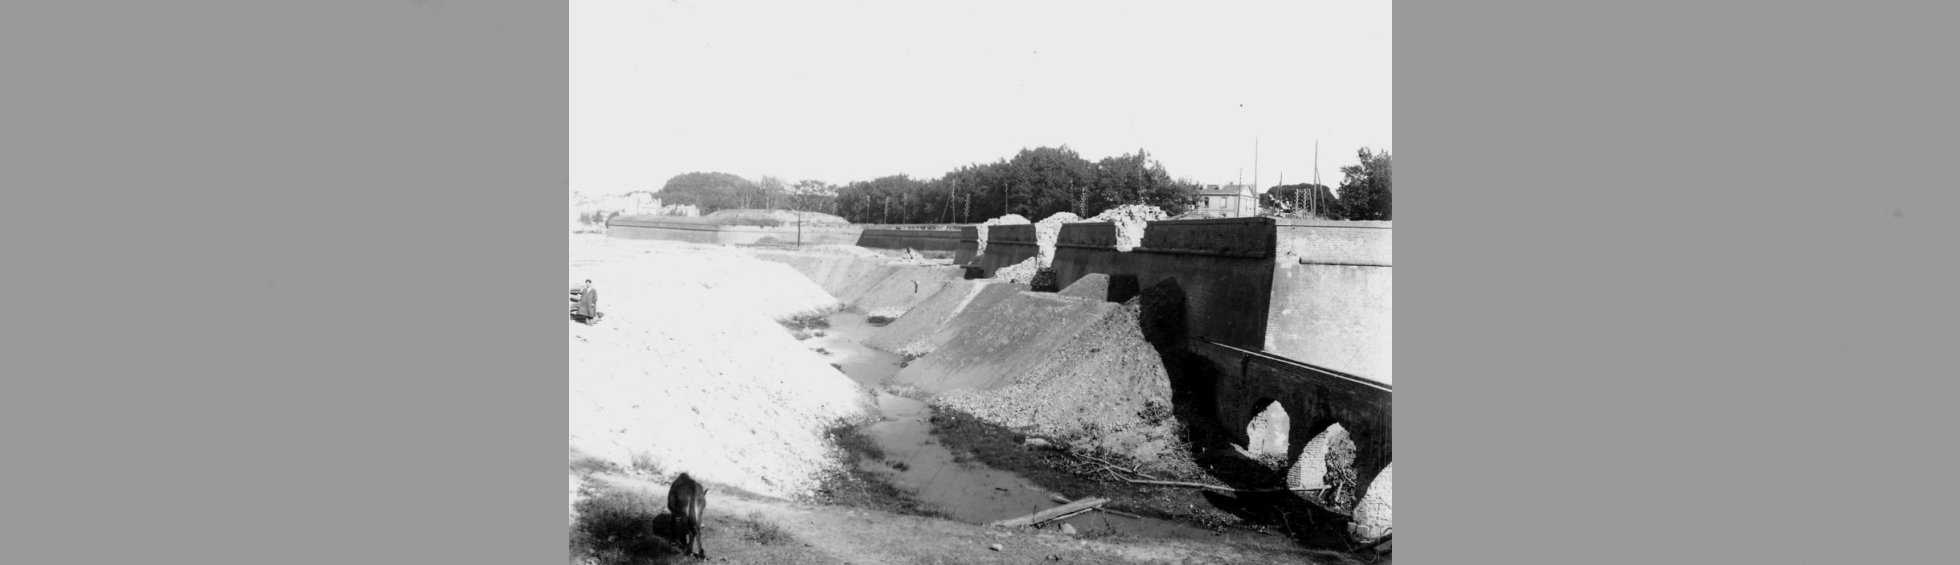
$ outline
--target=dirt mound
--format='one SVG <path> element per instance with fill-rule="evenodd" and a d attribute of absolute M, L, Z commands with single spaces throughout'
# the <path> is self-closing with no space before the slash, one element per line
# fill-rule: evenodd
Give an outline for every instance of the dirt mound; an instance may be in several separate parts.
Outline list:
<path fill-rule="evenodd" d="M 895 375 L 895 382 L 912 386 L 930 394 L 968 388 L 992 388 L 1010 383 L 1056 353 L 1057 347 L 1119 305 L 1056 298 L 1051 295 L 1019 291 L 1018 286 L 1013 293 L 987 305 L 978 299 L 932 338 L 940 345 L 927 356 Z"/>
<path fill-rule="evenodd" d="M 887 326 L 877 330 L 863 342 L 868 347 L 894 353 L 917 356 L 929 352 L 928 340 L 948 322 L 971 304 L 986 286 L 984 282 L 958 280 L 934 285 L 939 289 Z"/>
<path fill-rule="evenodd" d="M 989 317 L 987 313 L 1001 303 L 1019 295 L 1027 288 L 1022 285 L 991 283 L 982 283 L 971 298 L 961 298 L 961 302 L 950 305 L 950 317 L 929 332 L 906 343 L 897 353 L 921 356 L 934 352 L 959 335 L 958 331 L 949 331 L 955 328 L 974 325 L 977 321 Z M 901 317 L 899 322 L 894 322 L 892 326 L 897 326 L 905 319 Z"/>
<path fill-rule="evenodd" d="M 575 240 L 572 258 L 572 281 L 593 280 L 602 293 L 601 312 L 609 312 L 632 301 L 681 290 L 702 289 L 718 292 L 717 296 L 734 297 L 729 314 L 748 310 L 779 321 L 805 314 L 829 312 L 841 306 L 831 295 L 786 265 L 757 259 L 734 248 L 716 245 L 652 240 L 622 240 L 599 237 L 595 239 Z"/>
<path fill-rule="evenodd" d="M 1022 225 L 1032 223 L 1026 218 L 1017 214 L 1009 214 L 1004 216 L 990 219 L 976 226 L 977 240 L 976 255 L 985 253 L 987 242 L 989 226 L 998 225 Z"/>
<path fill-rule="evenodd" d="M 872 316 L 899 318 L 930 297 L 939 289 L 963 278 L 963 272 L 958 267 L 930 265 L 902 264 L 889 264 L 880 268 L 880 273 L 870 277 L 870 285 L 854 297 L 849 306 Z"/>
<path fill-rule="evenodd" d="M 944 281 L 962 279 L 962 269 L 948 265 L 909 263 L 872 252 L 870 257 L 845 256 L 841 254 L 820 254 L 783 251 L 754 251 L 754 257 L 790 267 L 816 283 L 844 306 L 875 316 L 898 317 L 931 296 Z"/>
<path fill-rule="evenodd" d="M 1143 338 L 1137 327 L 1138 306 L 1091 302 L 1095 307 L 1063 313 L 1090 318 L 1085 324 L 1056 324 L 1069 329 L 1047 336 L 1059 342 L 1044 355 L 1007 373 L 1010 380 L 993 386 L 949 391 L 935 399 L 935 404 L 953 407 L 1006 427 L 1029 427 L 1066 438 L 1078 438 L 1094 446 L 1148 460 L 1174 453 L 1175 432 L 1139 415 L 1147 411 L 1168 409 L 1171 403 L 1168 375 L 1156 351 Z"/>
<path fill-rule="evenodd" d="M 603 292 L 600 309 L 608 315 L 595 327 L 570 322 L 570 443 L 575 450 L 624 468 L 685 471 L 709 481 L 778 497 L 809 493 L 831 463 L 822 431 L 834 422 L 866 413 L 872 407 L 865 391 L 771 321 L 837 306 L 827 293 L 786 265 L 761 261 L 727 248 L 649 241 L 628 245 L 602 239 L 572 248 L 574 279 L 591 278 Z"/>
<path fill-rule="evenodd" d="M 884 262 L 881 258 L 848 256 L 843 253 L 808 253 L 783 250 L 752 250 L 750 254 L 761 260 L 787 265 L 802 274 L 832 296 L 844 303 L 843 296 L 854 292 L 862 292 L 862 288 L 853 286 L 858 280 Z"/>

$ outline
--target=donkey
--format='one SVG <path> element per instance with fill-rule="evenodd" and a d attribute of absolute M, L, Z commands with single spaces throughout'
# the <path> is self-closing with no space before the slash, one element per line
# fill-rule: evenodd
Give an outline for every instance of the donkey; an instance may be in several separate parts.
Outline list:
<path fill-rule="evenodd" d="M 668 499 L 668 507 L 673 519 L 673 530 L 680 539 L 683 553 L 701 559 L 707 558 L 700 535 L 701 521 L 704 515 L 707 495 L 707 488 L 685 473 L 681 473 L 670 488 Z"/>

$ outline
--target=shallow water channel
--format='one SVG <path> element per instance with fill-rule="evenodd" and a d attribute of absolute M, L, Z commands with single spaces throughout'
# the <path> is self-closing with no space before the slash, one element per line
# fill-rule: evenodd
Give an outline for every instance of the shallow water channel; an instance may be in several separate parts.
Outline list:
<path fill-rule="evenodd" d="M 886 461 L 858 460 L 860 468 L 890 476 L 895 484 L 917 493 L 918 499 L 948 513 L 956 520 L 978 524 L 1019 517 L 1061 505 L 1050 498 L 1057 495 L 1014 473 L 992 468 L 976 461 L 957 461 L 953 452 L 931 433 L 932 408 L 920 400 L 889 394 L 878 389 L 901 369 L 902 356 L 868 348 L 860 343 L 875 329 L 863 314 L 840 312 L 828 317 L 830 324 L 825 336 L 808 340 L 809 347 L 827 349 L 830 362 L 841 364 L 843 371 L 861 384 L 875 391 L 883 419 L 860 428 L 886 452 Z M 1211 538 L 1217 536 L 1211 531 L 1164 520 L 1134 518 L 1093 511 L 1047 525 L 1058 529 L 1062 523 L 1072 524 L 1077 530 L 1108 529 L 1131 535 L 1179 538 Z"/>

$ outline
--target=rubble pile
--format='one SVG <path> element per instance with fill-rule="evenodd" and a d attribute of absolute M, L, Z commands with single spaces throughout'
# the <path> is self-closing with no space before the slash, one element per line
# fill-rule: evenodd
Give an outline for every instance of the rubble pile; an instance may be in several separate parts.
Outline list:
<path fill-rule="evenodd" d="M 1169 215 L 1159 208 L 1154 206 L 1138 204 L 1128 204 L 1109 209 L 1087 221 L 1108 221 L 1115 225 L 1117 234 L 1116 249 L 1122 252 L 1128 252 L 1141 244 L 1147 222 L 1169 219 Z"/>
<path fill-rule="evenodd" d="M 1087 221 L 1072 213 L 1064 211 L 1056 213 L 1035 224 L 1036 240 L 1041 267 L 1048 267 L 1052 265 L 1055 245 L 1062 225 L 1069 223 L 1075 223 Z"/>
<path fill-rule="evenodd" d="M 1020 284 L 1031 283 L 1034 277 L 1041 268 L 1041 256 L 1029 258 L 1017 264 L 999 269 L 990 278 L 994 280 Z"/>
<path fill-rule="evenodd" d="M 977 226 L 977 242 L 976 255 L 984 254 L 986 249 L 989 226 L 998 225 L 1018 225 L 1032 223 L 1026 218 L 1017 214 L 1009 214 L 1004 216 L 987 220 Z"/>

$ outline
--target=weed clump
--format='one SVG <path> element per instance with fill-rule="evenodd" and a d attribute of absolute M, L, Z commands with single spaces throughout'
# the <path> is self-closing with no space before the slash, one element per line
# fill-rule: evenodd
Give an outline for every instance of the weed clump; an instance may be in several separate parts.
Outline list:
<path fill-rule="evenodd" d="M 813 337 L 822 337 L 826 335 L 825 329 L 830 328 L 830 323 L 825 316 L 817 314 L 807 314 L 798 316 L 778 322 L 796 339 L 800 341 L 809 339 Z"/>
<path fill-rule="evenodd" d="M 752 512 L 745 517 L 738 519 L 737 536 L 742 540 L 761 545 L 786 545 L 794 541 L 794 537 L 779 526 L 763 517 L 760 513 Z"/>
<path fill-rule="evenodd" d="M 584 474 L 610 473 L 615 474 L 621 473 L 622 469 L 616 463 L 600 458 L 585 456 L 571 461 L 570 466 L 571 470 Z"/>
<path fill-rule="evenodd" d="M 662 514 L 660 504 L 632 494 L 609 489 L 577 503 L 578 519 L 573 528 L 570 542 L 572 555 L 594 565 L 623 565 L 642 562 L 668 555 L 677 555 L 682 552 L 664 535 L 669 530 L 670 520 Z"/>

